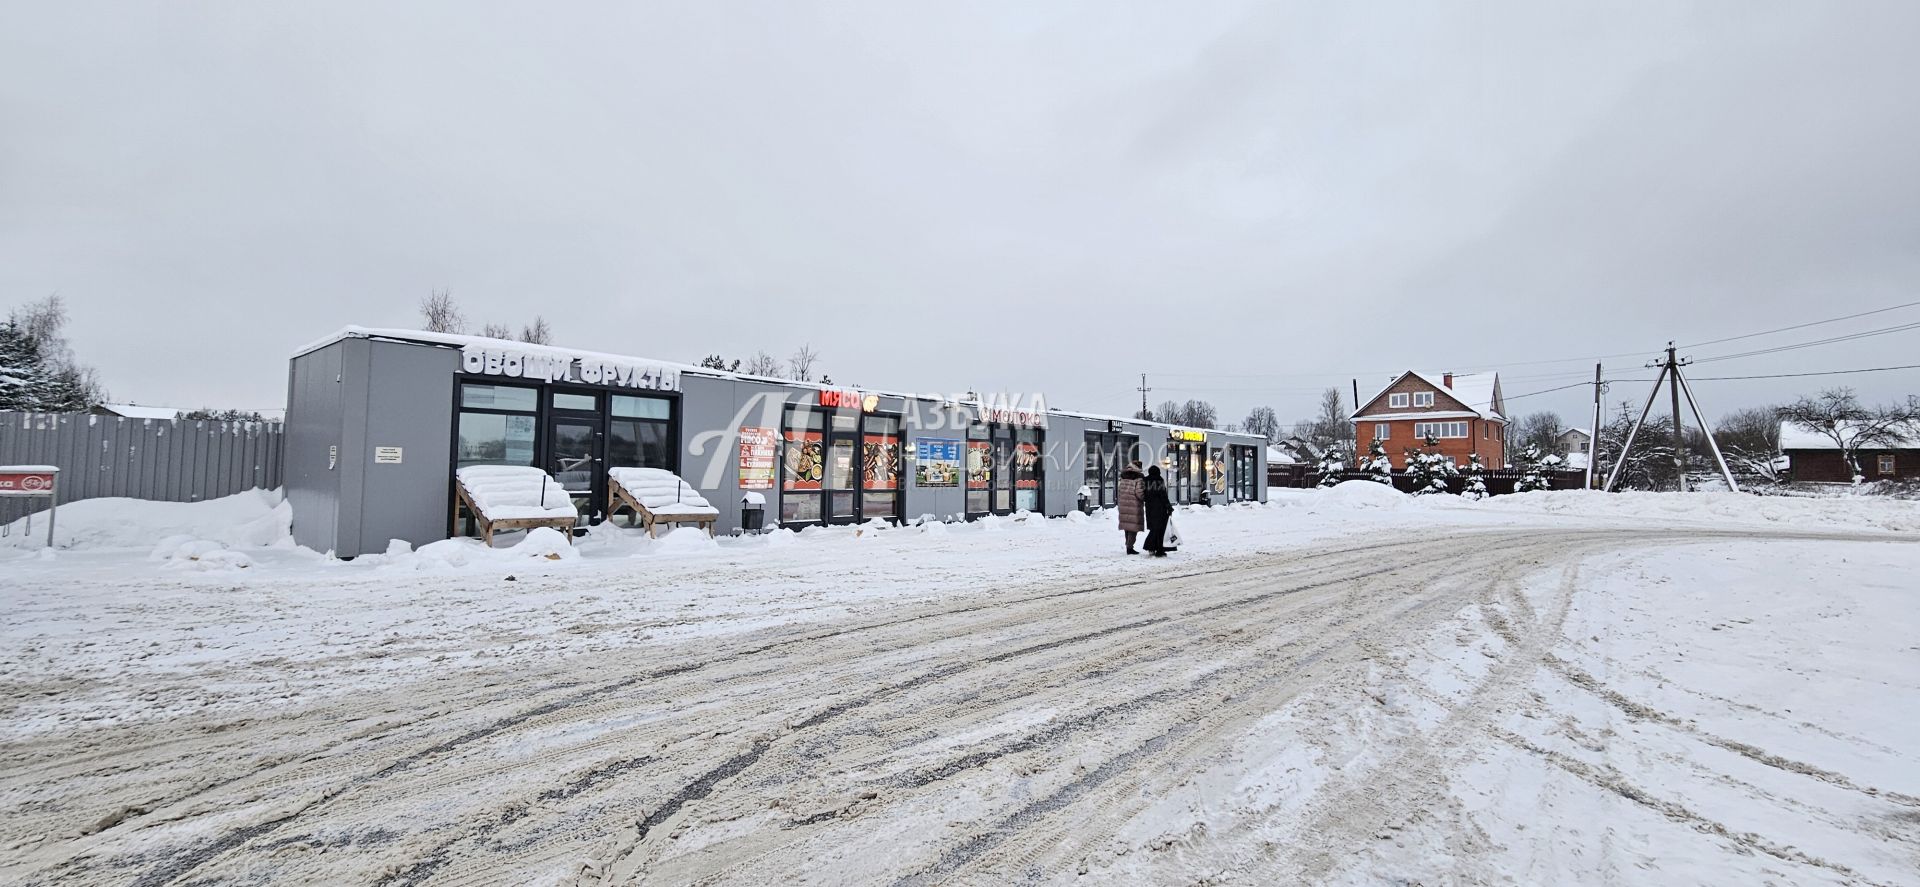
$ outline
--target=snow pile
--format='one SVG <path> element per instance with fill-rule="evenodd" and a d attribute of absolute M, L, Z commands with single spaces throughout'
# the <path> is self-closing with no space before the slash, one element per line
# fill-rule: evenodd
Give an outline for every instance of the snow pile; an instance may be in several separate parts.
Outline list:
<path fill-rule="evenodd" d="M 456 473 L 460 484 L 474 504 L 488 520 L 513 520 L 575 517 L 577 512 L 563 486 L 544 471 L 536 467 L 492 465 L 477 465 L 460 468 Z"/>
<path fill-rule="evenodd" d="M 689 526 L 681 526 L 664 531 L 647 546 L 646 552 L 653 555 L 676 556 L 698 555 L 718 551 L 720 547 L 717 541 L 700 528 Z"/>
<path fill-rule="evenodd" d="M 669 517 L 714 516 L 719 512 L 691 486 L 672 472 L 655 468 L 616 468 L 608 469 L 608 476 L 635 497 L 650 512 L 657 516 Z"/>
<path fill-rule="evenodd" d="M 1842 500 L 1756 496 L 1723 492 L 1664 493 L 1648 492 L 1607 493 L 1587 490 L 1566 490 L 1523 493 L 1490 498 L 1481 507 L 1515 513 L 1561 514 L 1585 518 L 1600 517 L 1660 518 L 1665 520 L 1697 521 L 1719 525 L 1738 523 L 1777 526 L 1883 530 L 1901 532 L 1920 531 L 1920 502 L 1862 497 Z"/>
<path fill-rule="evenodd" d="M 157 543 L 177 537 L 207 541 L 219 546 L 237 548 L 291 545 L 291 508 L 280 491 L 256 489 L 222 498 L 195 502 L 165 502 L 125 498 L 95 498 L 64 504 L 59 508 L 54 541 L 58 549 L 127 549 L 153 551 Z M 0 547 L 39 548 L 45 540 L 45 512 L 34 515 L 34 534 L 25 533 L 25 517 L 13 523 L 7 536 L 0 538 Z"/>
<path fill-rule="evenodd" d="M 153 549 L 148 559 L 160 563 L 167 569 L 183 569 L 203 571 L 247 568 L 253 566 L 253 560 L 242 552 L 228 548 L 225 543 L 206 539 L 196 539 L 193 535 L 179 534 L 163 538 Z"/>
<path fill-rule="evenodd" d="M 1350 480 L 1342 482 L 1318 495 L 1316 504 L 1332 504 L 1340 507 L 1357 508 L 1375 508 L 1394 509 L 1407 504 L 1409 497 L 1389 485 L 1370 480 Z"/>
<path fill-rule="evenodd" d="M 575 558 L 579 555 L 564 533 L 550 527 L 538 527 L 527 532 L 518 542 L 506 547 L 489 547 L 478 539 L 467 537 L 450 538 L 423 545 L 416 550 L 403 540 L 391 540 L 386 553 L 357 557 L 353 563 L 356 567 L 372 566 L 381 568 L 426 571 L 441 571 L 524 566 L 530 561 L 561 561 Z"/>

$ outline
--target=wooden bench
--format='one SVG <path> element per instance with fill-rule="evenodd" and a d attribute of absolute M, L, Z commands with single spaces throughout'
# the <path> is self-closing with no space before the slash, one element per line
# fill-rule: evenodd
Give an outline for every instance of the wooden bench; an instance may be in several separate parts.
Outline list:
<path fill-rule="evenodd" d="M 657 538 L 657 525 L 662 524 L 693 524 L 706 530 L 710 536 L 714 535 L 719 512 L 692 487 L 676 475 L 663 469 L 647 468 L 610 468 L 608 472 L 609 518 L 623 509 L 630 509 L 651 538 Z"/>
<path fill-rule="evenodd" d="M 461 468 L 456 473 L 456 499 L 453 507 L 454 529 L 458 532 L 462 505 L 467 508 L 472 519 L 479 523 L 483 542 L 491 548 L 495 532 L 550 527 L 560 531 L 570 541 L 579 516 L 568 493 L 561 484 L 539 468 L 520 466 L 478 465 Z"/>

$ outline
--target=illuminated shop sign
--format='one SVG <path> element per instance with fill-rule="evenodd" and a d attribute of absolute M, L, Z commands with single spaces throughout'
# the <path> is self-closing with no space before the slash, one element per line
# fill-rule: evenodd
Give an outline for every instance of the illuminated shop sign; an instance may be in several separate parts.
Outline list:
<path fill-rule="evenodd" d="M 1204 442 L 1207 438 L 1206 432 L 1202 430 L 1190 429 L 1172 429 L 1169 433 L 1169 440 L 1189 442 Z"/>
<path fill-rule="evenodd" d="M 473 345 L 462 348 L 462 370 L 470 374 L 518 378 L 548 382 L 570 382 L 664 391 L 678 391 L 678 371 L 655 365 L 640 364 L 600 358 L 576 358 L 546 353 L 525 352 L 495 347 Z"/>
<path fill-rule="evenodd" d="M 863 394 L 859 391 L 838 389 L 824 389 L 818 392 L 818 400 L 821 407 L 855 409 L 865 412 L 875 412 L 879 405 L 879 396 L 871 394 Z"/>

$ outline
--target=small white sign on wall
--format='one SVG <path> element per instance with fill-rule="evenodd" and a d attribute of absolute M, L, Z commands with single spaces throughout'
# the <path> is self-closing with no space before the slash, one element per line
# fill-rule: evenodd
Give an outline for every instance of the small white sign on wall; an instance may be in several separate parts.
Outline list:
<path fill-rule="evenodd" d="M 403 448 L 391 446 L 375 446 L 374 458 L 375 464 L 401 464 L 403 460 Z"/>

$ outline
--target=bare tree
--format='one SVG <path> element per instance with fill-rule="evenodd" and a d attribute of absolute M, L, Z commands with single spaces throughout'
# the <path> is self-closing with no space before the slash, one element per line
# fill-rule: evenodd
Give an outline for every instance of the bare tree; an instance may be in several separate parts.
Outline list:
<path fill-rule="evenodd" d="M 551 344 L 551 328 L 542 316 L 536 315 L 532 324 L 523 326 L 519 337 L 521 341 L 532 344 L 547 345 Z"/>
<path fill-rule="evenodd" d="M 465 317 L 451 298 L 450 290 L 438 289 L 421 302 L 419 309 L 422 317 L 423 327 L 426 331 L 458 334 L 465 333 L 467 321 Z"/>
<path fill-rule="evenodd" d="M 742 372 L 748 375 L 769 378 L 782 378 L 781 362 L 763 350 L 755 352 L 746 362 Z"/>
<path fill-rule="evenodd" d="M 804 382 L 812 381 L 813 371 L 818 359 L 818 353 L 812 350 L 810 346 L 803 344 L 788 360 L 791 379 Z"/>
<path fill-rule="evenodd" d="M 1542 411 L 1527 415 L 1518 422 L 1512 432 L 1516 443 L 1515 450 L 1522 450 L 1529 445 L 1537 447 L 1542 453 L 1562 455 L 1559 438 L 1567 431 L 1563 421 L 1557 413 L 1550 411 Z"/>
<path fill-rule="evenodd" d="M 483 337 L 499 339 L 509 339 L 513 338 L 511 328 L 505 324 L 489 323 L 484 325 L 480 334 Z"/>
<path fill-rule="evenodd" d="M 1184 413 L 1182 405 L 1176 401 L 1168 400 L 1162 402 L 1154 411 L 1153 420 L 1169 424 L 1184 424 L 1183 419 Z"/>
<path fill-rule="evenodd" d="M 1190 427 L 1211 429 L 1216 427 L 1218 417 L 1216 408 L 1206 401 L 1189 399 L 1181 408 L 1181 423 Z"/>
<path fill-rule="evenodd" d="M 1280 435 L 1280 428 L 1276 413 L 1271 407 L 1260 406 L 1252 409 L 1241 424 L 1246 433 L 1258 435 L 1270 442 L 1276 441 Z"/>
<path fill-rule="evenodd" d="M 1781 480 L 1778 468 L 1780 419 L 1778 407 L 1744 408 L 1723 416 L 1715 425 L 1714 434 L 1732 470 L 1739 474 L 1774 482 Z"/>
<path fill-rule="evenodd" d="M 1906 404 L 1875 408 L 1861 405 L 1851 388 L 1835 388 L 1823 392 L 1817 397 L 1804 397 L 1778 411 L 1781 419 L 1805 431 L 1823 436 L 1835 443 L 1857 484 L 1865 479 L 1859 463 L 1858 454 L 1861 449 L 1898 446 L 1916 435 L 1911 423 L 1920 422 L 1920 402 L 1911 396 Z"/>

